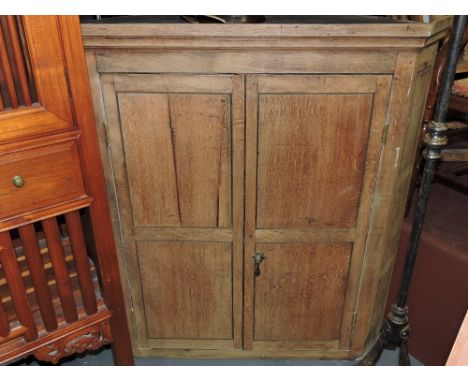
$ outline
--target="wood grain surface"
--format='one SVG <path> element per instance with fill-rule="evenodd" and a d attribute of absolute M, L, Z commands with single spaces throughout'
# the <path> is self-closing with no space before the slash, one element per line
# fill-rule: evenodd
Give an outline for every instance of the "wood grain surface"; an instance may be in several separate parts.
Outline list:
<path fill-rule="evenodd" d="M 141 277 L 148 334 L 149 338 L 174 339 L 232 339 L 232 252 L 231 245 L 227 243 L 168 243 L 138 242 L 138 248 Z"/>
<path fill-rule="evenodd" d="M 372 95 L 343 95 L 261 94 L 259 98 L 258 144 L 257 228 L 292 228 L 315 227 L 348 228 L 354 227 L 358 208 L 371 113 Z"/>
<path fill-rule="evenodd" d="M 421 103 L 427 93 L 425 86 L 435 53 L 435 43 L 444 36 L 450 20 L 446 19 L 427 25 L 303 25 L 190 26 L 174 25 L 86 25 L 84 30 L 98 119 L 102 122 L 102 146 L 106 152 L 108 192 L 114 207 L 115 231 L 121 239 L 121 259 L 128 265 L 129 293 L 134 316 L 136 352 L 142 355 L 221 357 L 357 357 L 363 352 L 379 319 L 388 281 L 388 266 L 394 257 L 394 247 L 385 249 L 395 237 L 403 207 L 400 202 L 407 190 L 408 170 L 404 168 L 414 154 Z M 157 312 L 157 299 L 167 302 L 183 290 L 210 285 L 205 293 L 193 292 L 200 304 L 212 310 L 210 299 L 223 291 L 206 280 L 218 273 L 231 278 L 231 310 L 222 307 L 225 316 L 230 315 L 230 326 L 224 322 L 202 330 L 203 323 L 172 322 L 176 311 Z M 261 275 L 255 278 L 253 256 L 260 251 L 267 257 L 260 265 Z M 178 305 L 192 317 L 205 317 L 180 296 L 183 302 Z M 228 248 L 232 261 L 216 259 L 214 248 Z M 193 273 L 194 282 L 180 282 L 176 271 Z M 162 337 L 161 328 L 166 328 L 174 337 Z M 229 328 L 234 335 L 218 336 Z M 166 268 L 169 275 L 154 276 Z M 166 317 L 157 325 L 156 315 Z M 198 337 L 203 330 L 211 337 Z M 187 259 L 177 266 L 178 257 Z"/>
<path fill-rule="evenodd" d="M 73 140 L 67 142 L 4 155 L 0 156 L 2 163 L 0 170 L 0 217 L 7 217 L 14 214 L 19 214 L 35 208 L 39 208 L 69 201 L 85 196 L 85 192 L 82 177 L 81 168 L 79 160 L 77 142 Z M 24 180 L 24 186 L 16 187 L 13 183 L 14 176 L 21 176 Z"/>
<path fill-rule="evenodd" d="M 332 245 L 320 244 L 316 245 L 304 244 L 257 244 L 257 251 L 264 253 L 266 259 L 261 266 L 261 275 L 255 279 L 255 326 L 254 341 L 271 340 L 281 340 L 285 341 L 302 340 L 331 340 L 339 338 L 341 319 L 345 294 L 347 272 L 351 249 L 351 244 Z"/>
<path fill-rule="evenodd" d="M 172 94 L 139 94 L 125 93 L 119 95 L 119 106 L 128 173 L 132 196 L 132 207 L 135 225 L 140 226 L 148 225 L 174 227 L 227 227 L 231 225 L 230 212 L 230 178 L 228 157 L 229 141 L 229 113 L 227 97 L 222 95 Z"/>

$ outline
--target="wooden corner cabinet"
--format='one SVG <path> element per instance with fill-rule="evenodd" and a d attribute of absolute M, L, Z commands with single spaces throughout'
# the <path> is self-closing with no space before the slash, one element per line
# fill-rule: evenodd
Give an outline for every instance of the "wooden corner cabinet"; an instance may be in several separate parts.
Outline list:
<path fill-rule="evenodd" d="M 385 305 L 419 134 L 420 124 L 439 40 L 445 37 L 451 19 L 442 19 L 432 23 L 354 21 L 283 23 L 213 25 L 209 24 L 160 23 L 157 18 L 145 23 L 82 23 L 82 29 L 108 190 L 135 353 L 141 356 L 216 357 L 358 358 L 376 341 Z"/>
<path fill-rule="evenodd" d="M 113 344 L 115 363 L 130 366 L 133 361 L 106 193 L 85 59 L 78 17 L 56 16 L 0 16 L 0 364 L 6 364 L 32 354 L 39 360 L 56 363 L 62 358 L 88 350 L 95 350 L 106 344 Z"/>

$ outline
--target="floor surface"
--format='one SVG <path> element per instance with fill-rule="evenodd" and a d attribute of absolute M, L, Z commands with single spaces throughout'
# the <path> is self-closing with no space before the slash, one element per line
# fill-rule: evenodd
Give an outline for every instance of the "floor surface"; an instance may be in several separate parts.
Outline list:
<path fill-rule="evenodd" d="M 163 358 L 135 358 L 135 362 L 137 366 L 351 366 L 355 364 L 355 361 L 345 360 L 281 360 L 259 359 L 243 360 L 223 359 L 219 360 L 211 359 L 185 359 Z M 92 354 L 86 354 L 78 356 L 62 361 L 60 365 L 65 366 L 113 366 L 112 352 L 108 347 Z M 384 350 L 376 366 L 398 366 L 398 351 Z M 14 364 L 18 366 L 35 366 L 40 364 L 33 358 L 29 358 Z M 412 366 L 425 366 L 413 357 L 411 357 Z"/>

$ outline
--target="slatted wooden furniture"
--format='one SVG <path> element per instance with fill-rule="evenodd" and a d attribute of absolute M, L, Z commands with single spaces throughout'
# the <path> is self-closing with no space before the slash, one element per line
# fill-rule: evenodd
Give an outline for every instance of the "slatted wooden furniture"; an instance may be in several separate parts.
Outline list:
<path fill-rule="evenodd" d="M 0 16 L 0 364 L 4 364 L 32 354 L 39 360 L 57 363 L 61 358 L 112 343 L 116 363 L 129 365 L 133 363 L 106 197 L 82 44 L 78 17 L 32 16 Z"/>
<path fill-rule="evenodd" d="M 444 38 L 451 19 L 442 19 L 430 24 L 363 19 L 345 23 L 321 23 L 319 18 L 293 25 L 268 18 L 263 25 L 188 25 L 180 22 L 131 24 L 83 24 L 82 27 L 114 225 L 125 284 L 125 292 L 135 353 L 142 356 L 217 357 L 288 357 L 355 358 L 361 356 L 376 339 L 384 309 L 416 149 L 422 115 L 439 39 Z"/>

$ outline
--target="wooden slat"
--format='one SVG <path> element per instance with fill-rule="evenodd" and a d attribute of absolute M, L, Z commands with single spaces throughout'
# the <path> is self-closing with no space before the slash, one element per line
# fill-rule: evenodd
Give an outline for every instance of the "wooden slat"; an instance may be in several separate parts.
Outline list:
<path fill-rule="evenodd" d="M 12 299 L 11 296 L 6 296 L 1 299 L 1 302 L 4 304 L 10 303 Z M 35 291 L 34 287 L 30 286 L 32 287 L 27 286 L 26 288 L 26 292 L 28 295 L 34 293 Z M 69 278 L 73 283 L 73 279 L 77 277 L 77 273 L 73 271 L 69 273 Z M 50 280 L 46 283 L 50 286 L 49 287 L 57 284 L 57 281 L 54 279 Z M 91 269 L 92 273 L 93 271 L 94 273 L 95 269 L 93 266 Z M 72 259 L 67 259 L 67 262 L 71 260 Z M 53 300 L 55 300 L 55 297 L 53 297 Z M 60 317 L 59 320 L 60 322 Z"/>
<path fill-rule="evenodd" d="M 78 211 L 73 211 L 65 215 L 69 237 L 79 280 L 82 297 L 85 310 L 88 315 L 96 313 L 97 309 L 97 305 L 94 287 L 90 270 L 90 266 L 86 250 L 79 213 Z"/>
<path fill-rule="evenodd" d="M 451 109 L 464 113 L 468 113 L 468 98 L 453 94 L 452 94 L 450 98 L 450 102 L 449 105 L 450 109 Z"/>
<path fill-rule="evenodd" d="M 457 161 L 455 162 L 462 161 L 468 161 L 468 149 L 464 148 L 466 149 L 446 149 L 442 150 L 442 161 Z"/>
<path fill-rule="evenodd" d="M 4 110 L 4 105 L 1 93 L 0 91 L 0 112 Z"/>
<path fill-rule="evenodd" d="M 0 301 L 0 337 L 6 337 L 10 334 L 10 329 L 6 312 L 4 307 L 2 303 Z"/>
<path fill-rule="evenodd" d="M 8 28 L 8 33 L 9 31 L 12 46 L 16 63 L 16 67 L 18 72 L 19 80 L 23 98 L 23 101 L 26 106 L 31 106 L 32 104 L 31 96 L 28 82 L 26 73 L 26 69 L 23 61 L 23 57 L 20 43 L 20 39 L 17 31 L 16 26 L 15 16 L 6 16 Z"/>
<path fill-rule="evenodd" d="M 11 329 L 9 335 L 6 337 L 0 338 L 0 346 L 5 343 L 10 342 L 13 340 L 23 336 L 26 331 L 27 333 L 27 328 L 23 327 L 25 326 L 20 325 Z M 22 339 L 20 340 L 24 342 Z"/>
<path fill-rule="evenodd" d="M 69 323 L 76 321 L 78 317 L 68 272 L 64 256 L 64 252 L 61 241 L 59 229 L 56 218 L 48 218 L 42 222 L 51 259 L 53 265 L 54 273 L 57 282 L 57 286 L 66 322 Z"/>
<path fill-rule="evenodd" d="M 45 328 L 49 331 L 55 330 L 58 326 L 56 317 L 53 306 L 51 293 L 48 285 L 43 262 L 33 224 L 31 224 L 19 228 L 19 232 L 25 256 L 38 301 L 40 311 L 44 322 Z"/>
<path fill-rule="evenodd" d="M 44 271 L 52 269 L 53 265 L 48 259 L 44 259 L 44 263 L 43 267 Z M 28 294 L 34 292 L 35 288 L 33 284 L 27 283 L 27 280 L 25 280 L 25 284 L 26 288 Z M 31 275 L 31 271 L 27 270 L 22 270 L 21 275 L 24 279 Z M 22 267 L 22 262 L 25 261 L 25 256 L 17 256 L 17 260 L 20 266 L 20 270 Z M 65 256 L 65 262 L 68 263 L 72 262 L 74 260 L 72 255 Z M 0 286 L 7 285 L 6 279 L 0 277 Z M 2 297 L 2 302 L 7 303 L 5 302 L 11 301 L 11 297 L 7 296 L 8 297 Z M 41 256 L 47 255 L 48 251 L 41 250 L 40 252 Z M 55 286 L 55 280 L 51 280 L 47 282 L 49 286 L 53 282 Z M 17 247 L 15 247 L 15 251 L 19 251 Z M 70 273 L 70 279 L 73 275 L 73 273 Z M 46 276 L 47 278 L 47 271 Z"/>
<path fill-rule="evenodd" d="M 5 39 L 3 33 L 0 28 L 0 62 L 4 76 L 10 102 L 12 108 L 17 108 L 19 104 L 13 79 L 13 75 L 10 63 L 8 57 L 7 49 Z"/>
<path fill-rule="evenodd" d="M 0 260 L 8 285 L 11 294 L 13 299 L 13 303 L 20 322 L 24 326 L 28 328 L 28 331 L 24 333 L 26 340 L 30 341 L 36 339 L 38 335 L 35 323 L 30 307 L 25 288 L 18 263 L 16 259 L 14 248 L 10 237 L 9 232 L 0 232 Z"/>

